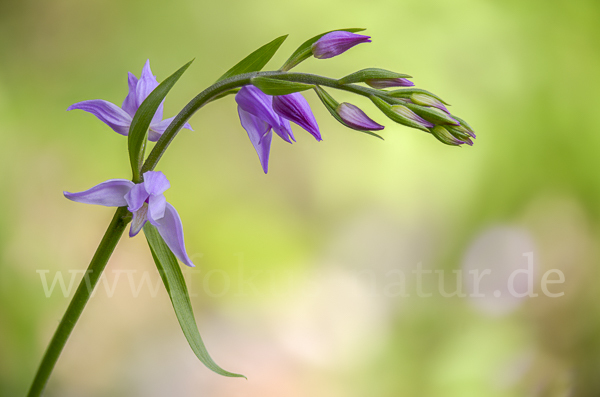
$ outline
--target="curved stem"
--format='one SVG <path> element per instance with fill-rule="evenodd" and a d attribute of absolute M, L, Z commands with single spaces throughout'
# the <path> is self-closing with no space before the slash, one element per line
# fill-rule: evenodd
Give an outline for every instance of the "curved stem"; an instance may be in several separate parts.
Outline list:
<path fill-rule="evenodd" d="M 351 84 L 341 84 L 335 79 L 325 77 L 311 74 L 299 73 L 293 73 L 278 71 L 270 71 L 266 72 L 255 72 L 238 75 L 222 81 L 218 82 L 200 93 L 187 104 L 177 115 L 162 135 L 144 163 L 141 173 L 153 170 L 168 147 L 179 131 L 194 113 L 217 97 L 225 93 L 230 90 L 250 84 L 253 77 L 260 76 L 309 84 L 327 86 L 336 89 L 348 91 L 359 95 L 366 96 L 374 95 L 379 96 L 385 96 L 385 91 L 378 90 Z"/>
<path fill-rule="evenodd" d="M 36 397 L 41 395 L 47 383 L 49 377 L 70 335 L 93 291 L 108 261 L 127 225 L 131 216 L 126 207 L 119 207 L 116 212 L 96 252 L 91 261 L 86 273 L 80 283 L 45 353 L 29 391 L 28 397 Z"/>

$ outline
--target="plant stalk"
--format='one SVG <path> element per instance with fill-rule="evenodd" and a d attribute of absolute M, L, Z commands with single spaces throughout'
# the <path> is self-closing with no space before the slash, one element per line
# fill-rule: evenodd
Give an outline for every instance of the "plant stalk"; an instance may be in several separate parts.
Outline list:
<path fill-rule="evenodd" d="M 39 397 L 43 392 L 53 369 L 68 339 L 92 293 L 111 255 L 131 218 L 130 214 L 126 207 L 119 207 L 116 212 L 90 263 L 87 271 L 80 283 L 45 353 L 29 391 L 28 397 Z"/>

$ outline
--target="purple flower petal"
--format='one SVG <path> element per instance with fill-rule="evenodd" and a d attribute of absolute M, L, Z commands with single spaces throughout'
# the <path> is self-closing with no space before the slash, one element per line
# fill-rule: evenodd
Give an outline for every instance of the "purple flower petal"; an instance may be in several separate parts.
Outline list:
<path fill-rule="evenodd" d="M 141 209 L 150 194 L 146 190 L 143 184 L 136 184 L 128 193 L 125 197 L 128 206 L 128 210 L 133 213 Z"/>
<path fill-rule="evenodd" d="M 119 134 L 127 136 L 132 119 L 132 117 L 126 112 L 114 104 L 104 100 L 89 100 L 77 103 L 70 106 L 67 111 L 78 109 L 91 113 Z"/>
<path fill-rule="evenodd" d="M 147 221 L 148 205 L 144 205 L 137 210 L 138 211 L 133 212 L 133 218 L 131 224 L 129 233 L 129 237 L 133 237 L 137 235 L 143 227 Z"/>
<path fill-rule="evenodd" d="M 358 130 L 366 130 L 368 131 L 381 130 L 385 127 L 377 123 L 368 117 L 361 109 L 356 106 L 349 103 L 341 103 L 336 110 L 338 114 L 347 125 Z"/>
<path fill-rule="evenodd" d="M 371 42 L 370 37 L 345 31 L 334 31 L 324 35 L 316 42 L 312 46 L 312 51 L 315 58 L 324 59 L 330 58 L 341 54 L 356 45 L 362 43 Z"/>
<path fill-rule="evenodd" d="M 123 102 L 121 108 L 126 112 L 133 118 L 139 106 L 136 103 L 136 89 L 138 80 L 136 76 L 130 72 L 128 72 L 128 85 L 129 89 L 128 94 Z"/>
<path fill-rule="evenodd" d="M 153 142 L 157 141 L 161 136 L 174 119 L 176 117 L 172 117 L 150 125 L 148 139 Z M 194 131 L 189 123 L 185 123 L 183 127 L 192 131 Z"/>
<path fill-rule="evenodd" d="M 246 130 L 251 141 L 257 153 L 265 175 L 268 171 L 268 166 L 271 142 L 272 140 L 272 135 L 271 128 L 269 124 L 248 112 L 244 111 L 241 107 L 238 106 L 238 112 L 242 126 Z"/>
<path fill-rule="evenodd" d="M 269 124 L 281 138 L 290 143 L 293 138 L 289 124 L 289 121 L 283 119 L 274 112 L 272 105 L 273 100 L 272 96 L 266 95 L 259 89 L 251 85 L 247 86 L 244 86 L 236 95 L 235 99 L 241 109 L 255 116 Z"/>
<path fill-rule="evenodd" d="M 282 117 L 294 122 L 303 128 L 315 137 L 318 141 L 322 140 L 317 122 L 307 101 L 299 92 L 287 95 L 273 97 L 273 110 Z"/>
<path fill-rule="evenodd" d="M 101 183 L 85 191 L 75 193 L 63 192 L 65 197 L 70 200 L 83 203 L 113 207 L 119 207 L 127 205 L 125 197 L 134 186 L 134 182 L 124 179 L 113 179 Z"/>
<path fill-rule="evenodd" d="M 185 247 L 183 229 L 180 217 L 174 207 L 170 204 L 166 202 L 166 210 L 163 217 L 157 227 L 159 233 L 173 253 L 179 260 L 188 266 L 194 267 L 194 265 L 188 256 Z"/>
<path fill-rule="evenodd" d="M 397 78 L 391 79 L 370 79 L 365 81 L 366 84 L 372 87 L 377 89 L 381 89 L 393 87 L 409 87 L 414 86 L 413 82 L 405 78 Z"/>
<path fill-rule="evenodd" d="M 151 224 L 155 226 L 159 226 L 159 220 L 164 217 L 166 205 L 166 198 L 161 194 L 159 195 L 152 195 L 149 197 L 148 210 L 147 217 Z"/>
<path fill-rule="evenodd" d="M 147 60 L 142 71 L 141 76 L 138 82 L 136 89 L 136 104 L 138 108 L 141 104 L 148 96 L 159 84 L 156 78 L 152 73 L 150 67 L 149 60 Z M 151 124 L 155 124 L 161 121 L 163 116 L 163 109 L 164 99 L 159 106 L 157 110 L 152 119 Z"/>
<path fill-rule="evenodd" d="M 170 188 L 170 183 L 166 177 L 162 172 L 158 171 L 148 171 L 143 174 L 144 181 L 144 185 L 146 192 L 151 195 L 159 195 L 163 193 Z"/>
<path fill-rule="evenodd" d="M 279 124 L 272 127 L 276 134 L 289 143 L 296 142 L 295 138 L 292 131 L 290 121 L 287 119 L 278 115 Z"/>

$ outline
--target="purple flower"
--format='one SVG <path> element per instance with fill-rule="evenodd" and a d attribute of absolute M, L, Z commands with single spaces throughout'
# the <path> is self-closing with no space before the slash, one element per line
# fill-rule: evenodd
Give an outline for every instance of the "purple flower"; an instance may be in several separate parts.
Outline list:
<path fill-rule="evenodd" d="M 365 80 L 365 83 L 370 86 L 377 89 L 381 89 L 393 87 L 400 87 L 398 86 L 407 87 L 414 86 L 413 82 L 405 78 L 391 78 L 387 79 L 371 79 Z"/>
<path fill-rule="evenodd" d="M 312 46 L 312 52 L 315 58 L 322 59 L 330 58 L 341 54 L 358 44 L 362 43 L 371 42 L 370 37 L 345 31 L 334 31 L 324 35 L 316 42 Z"/>
<path fill-rule="evenodd" d="M 155 226 L 167 245 L 178 259 L 190 267 L 195 267 L 188 256 L 184 244 L 183 229 L 180 217 L 174 207 L 167 202 L 163 194 L 171 185 L 162 172 L 150 171 L 143 174 L 144 182 L 137 184 L 125 179 L 112 179 L 99 184 L 85 191 L 76 193 L 64 192 L 65 197 L 73 201 L 84 203 L 113 207 L 127 206 L 133 217 L 129 234 L 130 238 L 137 235 L 147 221 Z"/>
<path fill-rule="evenodd" d="M 336 110 L 337 113 L 344 122 L 346 124 L 350 127 L 359 130 L 363 130 L 370 131 L 381 130 L 385 127 L 377 123 L 368 117 L 361 109 L 356 106 L 349 103 L 341 103 Z"/>
<path fill-rule="evenodd" d="M 308 104 L 302 95 L 298 93 L 274 97 L 265 94 L 259 89 L 251 85 L 243 87 L 236 95 L 235 99 L 238 105 L 238 112 L 242 126 L 246 131 L 258 155 L 264 172 L 268 173 L 268 164 L 273 131 L 284 140 L 289 143 L 295 141 L 290 124 L 290 120 L 299 125 L 313 135 L 318 140 L 322 140 L 317 123 Z"/>
<path fill-rule="evenodd" d="M 139 79 L 129 71 L 128 76 L 128 81 L 129 91 L 121 107 L 104 100 L 89 100 L 77 103 L 70 106 L 67 111 L 78 109 L 91 113 L 119 134 L 127 136 L 128 134 L 130 125 L 135 114 L 141 104 L 152 91 L 159 85 L 150 68 L 149 60 L 147 60 Z M 157 141 L 174 118 L 174 117 L 163 120 L 163 103 L 161 103 L 153 117 L 150 124 L 148 138 L 151 141 Z M 183 127 L 192 130 L 190 125 L 187 122 Z"/>

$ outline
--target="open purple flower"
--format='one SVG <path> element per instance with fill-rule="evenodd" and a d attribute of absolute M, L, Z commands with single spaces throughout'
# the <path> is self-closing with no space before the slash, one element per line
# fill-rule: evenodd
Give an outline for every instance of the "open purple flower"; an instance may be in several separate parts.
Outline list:
<path fill-rule="evenodd" d="M 190 267 L 195 267 L 187 254 L 184 243 L 183 229 L 180 217 L 174 207 L 167 202 L 163 194 L 171 185 L 162 172 L 156 171 L 150 171 L 143 174 L 144 182 L 137 184 L 125 179 L 112 179 L 99 184 L 85 191 L 76 193 L 64 192 L 65 197 L 73 201 L 84 203 L 113 207 L 127 206 L 133 217 L 129 234 L 130 238 L 137 235 L 147 221 L 155 226 L 167 245 L 178 259 Z"/>
<path fill-rule="evenodd" d="M 324 35 L 312 45 L 312 52 L 314 57 L 320 59 L 327 59 L 341 54 L 358 44 L 362 43 L 371 42 L 370 37 L 345 31 L 334 31 Z"/>
<path fill-rule="evenodd" d="M 238 112 L 242 126 L 246 131 L 258 155 L 264 172 L 268 173 L 268 164 L 273 131 L 284 140 L 289 143 L 295 141 L 290 124 L 290 120 L 299 125 L 320 141 L 321 137 L 317 123 L 307 102 L 301 94 L 297 93 L 275 97 L 265 94 L 256 87 L 249 85 L 242 88 L 236 95 L 235 99 L 238 105 Z"/>
<path fill-rule="evenodd" d="M 128 135 L 130 125 L 135 114 L 141 104 L 147 97 L 159 84 L 156 78 L 152 73 L 148 59 L 143 68 L 141 75 L 139 79 L 129 71 L 128 76 L 128 81 L 129 91 L 121 107 L 104 100 L 89 100 L 73 104 L 67 110 L 81 109 L 94 115 L 116 132 L 122 135 Z M 163 103 L 161 103 L 153 117 L 150 124 L 148 138 L 151 141 L 157 141 L 174 118 L 174 117 L 163 120 Z M 183 127 L 192 130 L 190 125 L 187 122 Z"/>

